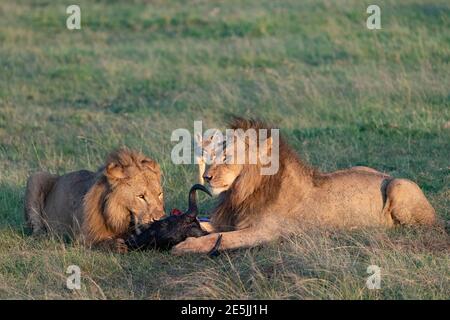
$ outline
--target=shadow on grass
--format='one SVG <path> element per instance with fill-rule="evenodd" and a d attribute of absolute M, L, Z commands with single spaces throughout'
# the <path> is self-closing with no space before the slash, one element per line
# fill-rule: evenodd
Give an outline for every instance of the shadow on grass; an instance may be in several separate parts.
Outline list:
<path fill-rule="evenodd" d="M 18 231 L 22 231 L 24 222 L 23 208 L 23 204 L 24 188 L 18 186 L 5 183 L 0 183 L 0 228 L 8 227 Z"/>

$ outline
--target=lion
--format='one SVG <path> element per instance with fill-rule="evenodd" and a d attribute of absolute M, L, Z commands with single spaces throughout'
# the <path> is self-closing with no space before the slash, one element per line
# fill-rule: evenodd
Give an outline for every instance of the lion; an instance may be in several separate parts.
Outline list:
<path fill-rule="evenodd" d="M 206 253 L 214 246 L 220 234 L 222 235 L 220 250 L 235 249 L 245 247 L 251 247 L 274 240 L 287 232 L 294 232 L 305 228 L 314 227 L 346 230 L 361 227 L 391 227 L 397 225 L 433 225 L 436 221 L 435 211 L 418 185 L 410 180 L 395 178 L 368 167 L 355 167 L 325 174 L 310 166 L 297 155 L 280 136 L 277 150 L 272 150 L 273 140 L 270 131 L 265 142 L 269 153 L 278 151 L 279 161 L 278 171 L 272 175 L 263 175 L 259 172 L 262 166 L 261 160 L 252 164 L 247 161 L 242 164 L 235 164 L 236 151 L 229 154 L 224 150 L 223 158 L 232 159 L 224 163 L 214 163 L 207 168 L 203 176 L 207 186 L 212 193 L 218 195 L 218 203 L 211 216 L 211 222 L 201 224 L 205 229 L 212 233 L 203 237 L 187 239 L 173 248 L 173 254 L 196 253 Z M 230 125 L 232 129 L 271 129 L 260 121 L 235 118 Z M 246 142 L 246 153 L 250 149 Z"/>
<path fill-rule="evenodd" d="M 87 246 L 101 247 L 121 251 L 125 250 L 123 237 L 129 232 L 130 227 L 148 223 L 164 216 L 163 199 L 163 193 L 161 185 L 161 171 L 159 166 L 156 162 L 139 152 L 125 148 L 121 148 L 108 156 L 106 164 L 95 172 L 84 170 L 73 172 L 60 176 L 44 172 L 39 172 L 32 175 L 27 182 L 25 197 L 25 220 L 34 235 L 49 232 L 61 235 L 68 235 L 74 238 L 80 237 Z"/>

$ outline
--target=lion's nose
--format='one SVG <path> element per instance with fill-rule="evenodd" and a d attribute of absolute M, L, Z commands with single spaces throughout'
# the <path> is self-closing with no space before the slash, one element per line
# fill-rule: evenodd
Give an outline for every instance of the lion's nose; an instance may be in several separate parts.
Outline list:
<path fill-rule="evenodd" d="M 165 212 L 163 211 L 160 212 L 156 215 L 158 220 L 159 219 L 160 219 L 164 217 L 165 216 Z"/>
<path fill-rule="evenodd" d="M 203 179 L 207 182 L 209 183 L 211 181 L 212 177 L 211 175 L 205 173 L 203 176 Z"/>

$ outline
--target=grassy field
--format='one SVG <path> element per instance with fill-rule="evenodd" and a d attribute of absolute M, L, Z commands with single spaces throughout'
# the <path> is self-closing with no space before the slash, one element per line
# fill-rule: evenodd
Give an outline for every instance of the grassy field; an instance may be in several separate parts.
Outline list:
<path fill-rule="evenodd" d="M 318 232 L 300 235 L 263 247 L 223 254 L 217 260 L 202 256 L 174 257 L 167 253 L 150 252 L 121 255 L 92 251 L 49 238 L 37 239 L 24 235 L 22 202 L 27 176 L 36 169 L 60 173 L 86 168 L 96 170 L 110 150 L 121 145 L 139 149 L 159 161 L 165 174 L 164 185 L 167 208 L 185 208 L 186 192 L 197 176 L 194 165 L 173 165 L 170 159 L 172 129 L 181 128 L 193 129 L 193 120 L 203 120 L 205 127 L 224 128 L 227 115 L 257 116 L 278 124 L 288 141 L 308 161 L 324 171 L 356 165 L 367 165 L 397 176 L 413 179 L 422 187 L 443 220 L 450 220 L 450 3 L 446 0 L 377 1 L 382 13 L 382 30 L 371 31 L 366 28 L 367 8 L 371 1 L 350 0 L 334 1 L 323 0 L 169 1 L 96 1 L 78 0 L 82 14 L 82 30 L 70 31 L 65 28 L 67 1 L 17 0 L 0 2 L 0 298 L 180 299 L 185 298 L 396 299 L 448 299 L 450 295 L 450 242 L 446 233 L 433 230 L 400 229 L 387 231 L 370 230 L 336 234 Z M 66 268 L 73 263 L 82 269 L 82 290 L 69 291 L 66 287 Z M 366 289 L 367 267 L 372 264 L 381 267 L 381 290 Z M 201 204 L 209 208 L 213 201 L 207 200 Z"/>

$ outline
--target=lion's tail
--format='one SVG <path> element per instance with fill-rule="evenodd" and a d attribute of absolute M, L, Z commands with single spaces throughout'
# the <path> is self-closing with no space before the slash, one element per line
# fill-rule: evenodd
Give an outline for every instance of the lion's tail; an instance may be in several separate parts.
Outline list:
<path fill-rule="evenodd" d="M 46 230 L 43 212 L 45 204 L 45 200 L 48 194 L 52 189 L 58 177 L 59 176 L 44 172 L 38 172 L 28 177 L 24 202 L 25 219 L 27 227 L 31 229 L 33 234 L 37 234 L 45 231 Z"/>

